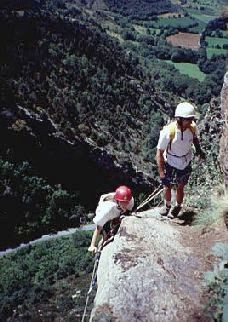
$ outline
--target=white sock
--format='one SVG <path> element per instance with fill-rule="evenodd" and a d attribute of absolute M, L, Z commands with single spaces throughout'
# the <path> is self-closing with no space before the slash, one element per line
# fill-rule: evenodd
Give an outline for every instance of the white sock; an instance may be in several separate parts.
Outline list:
<path fill-rule="evenodd" d="M 181 207 L 182 207 L 182 203 L 180 203 L 180 204 L 176 202 L 176 206 Z"/>

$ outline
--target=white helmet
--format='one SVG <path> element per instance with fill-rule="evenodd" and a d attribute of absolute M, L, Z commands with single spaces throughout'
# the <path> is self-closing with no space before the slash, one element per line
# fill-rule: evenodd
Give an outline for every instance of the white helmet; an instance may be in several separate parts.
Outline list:
<path fill-rule="evenodd" d="M 193 105 L 187 102 L 183 102 L 178 104 L 175 113 L 175 117 L 188 118 L 194 118 L 195 116 L 195 109 Z"/>

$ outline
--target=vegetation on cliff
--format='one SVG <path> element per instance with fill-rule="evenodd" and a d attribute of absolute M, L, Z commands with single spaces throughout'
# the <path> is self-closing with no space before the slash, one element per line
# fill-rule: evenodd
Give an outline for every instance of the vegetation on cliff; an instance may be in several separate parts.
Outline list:
<path fill-rule="evenodd" d="M 224 57 L 220 56 L 207 59 L 204 48 L 198 52 L 188 49 L 175 48 L 168 44 L 165 39 L 172 29 L 161 26 L 159 34 L 152 34 L 152 28 L 156 27 L 156 18 L 150 22 L 138 22 L 116 14 L 113 19 L 125 34 L 125 41 L 122 45 L 108 35 L 107 20 L 100 14 L 90 16 L 83 8 L 69 2 L 45 1 L 24 11 L 19 15 L 17 5 L 15 10 L 1 10 L 0 37 L 2 45 L 1 49 L 0 86 L 2 133 L 7 136 L 10 130 L 13 134 L 1 143 L 2 164 L 9 164 L 8 177 L 13 176 L 15 169 L 22 167 L 23 162 L 27 162 L 33 173 L 42 183 L 37 184 L 34 200 L 39 200 L 39 185 L 49 185 L 53 192 L 56 181 L 61 183 L 61 176 L 51 181 L 44 164 L 38 166 L 34 161 L 36 155 L 25 153 L 25 149 L 16 150 L 14 139 L 19 133 L 21 138 L 28 133 L 33 136 L 33 123 L 28 124 L 24 115 L 20 112 L 14 115 L 14 106 L 18 105 L 42 119 L 48 119 L 55 124 L 56 130 L 69 142 L 74 143 L 76 138 L 83 140 L 89 140 L 91 144 L 114 154 L 119 162 L 124 166 L 132 162 L 134 166 L 155 178 L 157 174 L 154 162 L 154 156 L 160 128 L 165 122 L 165 115 L 171 115 L 178 98 L 172 94 L 191 99 L 199 103 L 209 102 L 212 95 L 219 95 L 224 67 Z M 8 201 L 16 202 L 21 212 L 20 219 L 25 224 L 15 224 L 14 234 L 16 239 L 25 238 L 36 232 L 45 232 L 49 225 L 51 231 L 56 224 L 51 224 L 52 220 L 46 220 L 46 215 L 29 196 L 24 197 L 22 193 L 14 190 L 4 177 L 1 178 L 2 194 L 9 188 L 12 192 L 7 195 Z M 174 62 L 181 61 L 195 63 L 208 75 L 202 83 L 184 75 L 180 75 L 174 67 L 161 60 L 170 59 Z M 74 211 L 74 205 L 65 211 L 64 220 L 60 220 L 58 226 L 63 228 L 70 223 L 70 217 L 75 216 L 75 223 L 79 222 L 80 211 Z M 65 186 L 67 197 L 75 202 L 77 210 L 82 208 L 81 193 L 71 187 L 71 192 Z M 4 207 L 4 216 L 12 219 L 12 223 L 18 223 L 9 207 Z M 49 210 L 51 198 L 47 198 L 42 207 Z M 30 211 L 26 212 L 25 200 L 29 200 Z M 11 120 L 6 125 L 4 117 Z M 47 135 L 40 129 L 42 137 Z M 204 112 L 204 104 L 199 111 Z M 137 49 L 133 43 L 138 42 Z M 38 143 L 43 148 L 43 142 Z M 7 198 L 2 195 L 3 201 Z"/>
<path fill-rule="evenodd" d="M 2 126 L 1 130 L 5 137 L 1 144 L 2 171 L 8 167 L 7 178 L 1 177 L 2 202 L 5 202 L 4 217 L 11 220 L 10 229 L 13 233 L 15 240 L 27 239 L 54 228 L 59 228 L 78 223 L 82 210 L 73 211 L 73 208 L 81 209 L 82 201 L 78 190 L 70 191 L 61 190 L 64 205 L 59 207 L 59 211 L 64 213 L 60 220 L 54 224 L 52 215 L 47 217 L 46 210 L 51 208 L 52 195 L 56 189 L 53 183 L 61 183 L 60 176 L 51 181 L 47 170 L 48 163 L 37 164 L 37 153 L 26 151 L 26 146 L 18 148 L 17 139 L 30 135 L 33 141 L 35 122 L 29 123 L 22 112 L 16 112 L 18 104 L 27 111 L 26 117 L 33 113 L 37 118 L 50 120 L 61 135 L 72 144 L 76 137 L 80 140 L 90 139 L 93 145 L 111 151 L 122 163 L 134 161 L 137 167 L 151 169 L 151 163 L 148 157 L 147 143 L 150 137 L 150 120 L 153 120 L 154 126 L 160 127 L 162 120 L 160 109 L 161 103 L 156 101 L 153 87 L 148 82 L 136 58 L 126 54 L 118 44 L 114 41 L 97 25 L 75 9 L 59 9 L 48 2 L 42 10 L 28 10 L 21 16 L 13 11 L 1 11 L 0 36 L 2 44 L 1 51 L 0 83 L 1 119 Z M 42 149 L 45 141 L 51 136 L 42 129 L 38 129 L 43 139 L 34 143 Z M 32 175 L 36 177 L 33 182 L 33 196 L 24 182 Z M 16 219 L 11 207 L 11 202 L 17 204 L 20 214 Z M 27 174 L 22 171 L 24 161 L 32 171 Z M 24 185 L 21 191 L 16 191 L 18 185 L 13 183 L 16 179 Z M 1 229 L 5 230 L 7 221 L 3 220 Z M 7 189 L 11 191 L 7 195 L 7 203 L 4 193 Z M 71 215 L 75 216 L 75 222 L 70 223 Z M 158 133 L 152 142 L 155 146 Z M 69 206 L 69 199 L 75 204 Z"/>
<path fill-rule="evenodd" d="M 194 164 L 194 172 L 189 186 L 187 203 L 196 211 L 205 212 L 203 216 L 214 209 L 209 194 L 221 181 L 217 158 L 221 121 L 218 108 L 219 103 L 210 99 L 220 93 L 226 58 L 222 48 L 210 47 L 226 45 L 225 31 L 209 24 L 202 48 L 198 51 L 175 47 L 167 41 L 167 36 L 181 32 L 196 32 L 205 27 L 207 22 L 199 20 L 199 10 L 192 7 L 177 17 L 149 17 L 144 11 L 155 4 L 149 0 L 137 13 L 131 3 L 108 1 L 115 13 L 94 13 L 77 6 L 73 1 L 25 1 L 22 7 L 5 6 L 3 1 L 0 13 L 1 64 L 0 69 L 0 96 L 1 134 L 11 134 L 1 141 L 0 162 L 0 200 L 1 210 L 0 247 L 5 247 L 43 234 L 79 224 L 80 217 L 85 215 L 85 200 L 87 196 L 73 186 L 61 186 L 61 174 L 53 181 L 47 174 L 47 163 L 38 168 L 32 154 L 25 153 L 27 146 L 15 149 L 17 139 L 29 134 L 35 138 L 32 123 L 28 124 L 22 112 L 16 113 L 16 106 L 21 106 L 27 112 L 54 123 L 57 138 L 62 137 L 70 144 L 74 144 L 76 140 L 89 141 L 91 145 L 114 154 L 123 167 L 132 162 L 137 169 L 145 171 L 155 178 L 157 174 L 154 158 L 159 131 L 168 116 L 172 116 L 175 105 L 182 98 L 198 103 L 201 115 L 200 134 L 207 157 L 206 165 Z M 0 319 L 35 318 L 54 310 L 47 318 L 70 314 L 80 314 L 86 291 L 86 277 L 83 281 L 83 296 L 72 299 L 73 289 L 67 290 L 71 284 L 75 287 L 80 281 L 74 277 L 91 271 L 91 258 L 86 252 L 90 234 L 76 236 L 38 245 L 34 248 L 29 247 L 1 259 L 1 276 L 0 291 L 5 295 L 1 298 Z M 171 64 L 193 64 L 206 76 L 201 81 L 180 73 Z M 208 48 L 219 50 L 211 58 L 208 52 Z M 44 138 L 50 138 L 49 133 L 40 131 Z M 209 8 L 201 9 L 200 13 L 208 13 Z M 36 142 L 43 149 L 42 141 Z M 9 123 L 5 123 L 5 118 L 11 119 Z M 194 10 L 194 17 L 188 15 Z M 222 35 L 220 42 L 214 43 Z M 221 291 L 220 283 L 217 291 Z"/>
<path fill-rule="evenodd" d="M 38 237 L 46 233 L 55 232 L 62 229 L 80 225 L 80 217 L 84 217 L 85 209 L 80 204 L 80 195 L 69 193 L 60 186 L 52 186 L 44 179 L 34 174 L 28 162 L 24 162 L 21 164 L 16 164 L 0 159 L 0 170 L 1 182 L 0 180 L 1 206 L 0 245 L 0 249 L 9 246 L 13 246 L 29 240 L 29 239 Z"/>
<path fill-rule="evenodd" d="M 6 321 L 10 317 L 10 321 L 14 321 L 25 320 L 30 321 L 35 320 L 52 320 L 60 317 L 66 321 L 75 320 L 77 317 L 82 316 L 86 292 L 90 277 L 89 273 L 92 271 L 93 265 L 92 257 L 87 251 L 91 236 L 90 232 L 77 231 L 69 237 L 60 237 L 44 242 L 39 242 L 34 245 L 25 247 L 15 252 L 6 255 L 0 258 L 0 274 L 1 278 L 0 285 L 0 321 Z"/>
<path fill-rule="evenodd" d="M 146 0 L 142 1 L 143 0 L 136 0 L 125 1 L 121 0 L 119 1 L 111 0 L 107 0 L 107 4 L 108 4 L 110 10 L 117 12 L 124 16 L 128 16 L 129 17 L 142 19 L 144 18 L 148 19 L 154 16 L 155 15 L 166 12 L 171 12 L 175 10 L 175 7 L 170 0 L 154 0 L 150 1 Z"/>

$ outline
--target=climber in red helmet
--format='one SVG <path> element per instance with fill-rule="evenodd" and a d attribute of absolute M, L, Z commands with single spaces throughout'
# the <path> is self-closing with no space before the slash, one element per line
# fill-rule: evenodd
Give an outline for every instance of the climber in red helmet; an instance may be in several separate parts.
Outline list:
<path fill-rule="evenodd" d="M 115 234 L 119 227 L 121 219 L 120 216 L 128 211 L 131 211 L 134 205 L 134 199 L 132 196 L 132 192 L 130 188 L 126 186 L 122 185 L 117 188 L 115 192 L 109 193 L 101 196 L 98 205 L 96 209 L 96 214 L 93 220 L 96 225 L 92 238 L 90 248 L 89 246 L 88 251 L 95 253 L 97 250 L 96 244 L 98 236 L 101 234 L 104 236 L 102 242 L 107 240 L 110 236 Z"/>

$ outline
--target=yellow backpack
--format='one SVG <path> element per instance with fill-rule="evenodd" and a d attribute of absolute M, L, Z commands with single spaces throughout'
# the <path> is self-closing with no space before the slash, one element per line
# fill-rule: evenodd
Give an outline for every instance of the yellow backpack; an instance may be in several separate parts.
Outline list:
<path fill-rule="evenodd" d="M 171 149 L 171 145 L 176 133 L 177 125 L 176 121 L 175 121 L 173 122 L 172 122 L 164 127 L 164 128 L 168 127 L 169 129 L 169 134 L 170 140 L 169 145 L 170 151 Z M 194 136 L 196 132 L 196 124 L 193 120 L 192 122 L 189 127 L 189 128 L 193 135 Z"/>

